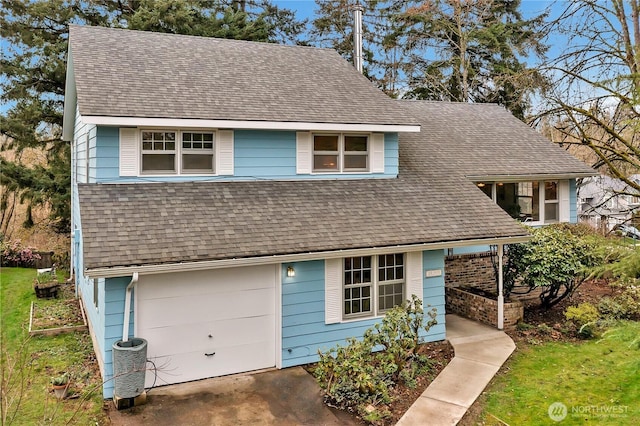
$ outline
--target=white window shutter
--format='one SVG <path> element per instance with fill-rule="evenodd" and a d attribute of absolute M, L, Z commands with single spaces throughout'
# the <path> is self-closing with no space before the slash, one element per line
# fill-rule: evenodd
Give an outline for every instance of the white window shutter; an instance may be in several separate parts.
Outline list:
<path fill-rule="evenodd" d="M 312 137 L 310 132 L 296 132 L 296 174 L 310 174 L 312 170 Z"/>
<path fill-rule="evenodd" d="M 216 149 L 216 170 L 218 175 L 234 175 L 234 134 L 233 130 L 221 130 L 217 132 Z"/>
<path fill-rule="evenodd" d="M 421 301 L 423 298 L 423 280 L 422 276 L 423 274 L 422 251 L 412 252 L 406 254 L 406 263 L 407 291 L 406 299 L 411 300 L 411 295 L 416 295 Z"/>
<path fill-rule="evenodd" d="M 560 180 L 558 186 L 559 208 L 559 222 L 570 222 L 570 197 L 569 180 Z"/>
<path fill-rule="evenodd" d="M 342 259 L 325 259 L 325 323 L 328 324 L 339 323 L 342 318 L 342 264 Z"/>
<path fill-rule="evenodd" d="M 380 133 L 373 133 L 371 139 L 371 172 L 376 173 L 384 173 L 384 159 L 384 134 Z"/>
<path fill-rule="evenodd" d="M 139 160 L 139 148 L 137 138 L 138 130 L 134 128 L 121 128 L 119 135 L 119 176 L 138 176 Z"/>

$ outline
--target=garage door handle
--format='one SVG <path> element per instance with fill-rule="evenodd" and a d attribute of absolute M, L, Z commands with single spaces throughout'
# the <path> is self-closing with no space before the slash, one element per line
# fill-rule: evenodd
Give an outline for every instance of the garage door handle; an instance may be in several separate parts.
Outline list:
<path fill-rule="evenodd" d="M 211 352 L 213 353 L 205 353 L 205 356 L 209 357 L 215 355 L 215 352 Z"/>

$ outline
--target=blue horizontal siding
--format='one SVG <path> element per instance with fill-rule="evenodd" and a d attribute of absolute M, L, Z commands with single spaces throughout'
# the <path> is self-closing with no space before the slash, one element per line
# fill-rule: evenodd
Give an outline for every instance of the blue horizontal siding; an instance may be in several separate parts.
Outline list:
<path fill-rule="evenodd" d="M 95 174 L 95 181 L 99 182 L 107 180 L 114 180 L 119 178 L 119 128 L 113 127 L 98 126 L 95 144 L 95 157 L 92 158 L 93 165 L 92 170 Z"/>
<path fill-rule="evenodd" d="M 388 176 L 397 176 L 399 171 L 399 140 L 398 133 L 385 133 L 385 170 L 384 174 Z"/>
<path fill-rule="evenodd" d="M 490 251 L 490 246 L 488 245 L 473 245 L 475 246 L 457 247 L 453 248 L 453 254 L 456 255 L 470 254 L 477 253 L 481 253 Z"/>
<path fill-rule="evenodd" d="M 423 307 L 426 312 L 433 308 L 437 309 L 437 325 L 433 326 L 425 336 L 425 340 L 430 341 L 436 341 L 445 339 L 445 275 L 444 271 L 445 265 L 445 259 L 444 254 L 441 250 L 423 251 L 423 270 L 442 270 L 440 276 L 426 278 L 423 272 Z"/>
<path fill-rule="evenodd" d="M 326 351 L 339 344 L 345 344 L 347 338 L 361 336 L 381 318 L 371 318 L 334 324 L 325 324 L 324 260 L 317 260 L 283 265 L 282 294 L 282 366 L 286 367 L 318 361 L 318 351 Z M 431 328 L 428 333 L 423 333 L 426 341 L 436 341 L 445 339 L 444 284 L 444 273 L 440 277 L 423 278 L 424 304 L 436 308 L 438 325 Z M 440 269 L 444 271 L 444 254 L 441 250 L 424 252 L 423 257 L 423 269 Z M 290 264 L 296 271 L 296 277 L 286 277 L 286 268 Z"/>
<path fill-rule="evenodd" d="M 578 223 L 577 210 L 577 188 L 576 179 L 569 179 L 569 193 L 570 215 L 570 223 Z"/>
<path fill-rule="evenodd" d="M 264 178 L 284 176 L 296 176 L 296 132 L 281 131 L 235 130 L 234 135 L 234 177 L 249 177 Z"/>

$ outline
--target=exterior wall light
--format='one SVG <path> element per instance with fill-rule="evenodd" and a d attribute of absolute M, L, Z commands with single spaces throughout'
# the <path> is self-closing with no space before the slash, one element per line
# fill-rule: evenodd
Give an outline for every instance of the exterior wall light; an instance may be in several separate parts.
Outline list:
<path fill-rule="evenodd" d="M 480 182 L 476 184 L 478 185 L 477 186 L 481 188 L 485 186 L 485 183 L 484 182 Z"/>
<path fill-rule="evenodd" d="M 295 271 L 293 267 L 292 266 L 288 266 L 287 269 L 287 277 L 295 277 Z"/>

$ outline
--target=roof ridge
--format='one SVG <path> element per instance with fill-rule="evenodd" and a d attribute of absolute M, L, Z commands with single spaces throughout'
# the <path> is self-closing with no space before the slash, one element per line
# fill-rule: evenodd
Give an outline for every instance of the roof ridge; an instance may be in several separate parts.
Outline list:
<path fill-rule="evenodd" d="M 193 38 L 207 40 L 214 40 L 231 43 L 260 45 L 273 47 L 277 46 L 281 48 L 295 48 L 315 50 L 320 51 L 337 52 L 335 49 L 326 47 L 320 47 L 292 44 L 284 44 L 275 42 L 243 40 L 226 38 L 194 35 L 173 33 L 158 32 L 154 31 L 138 30 L 126 28 L 89 25 L 69 24 L 69 28 L 87 29 L 94 30 L 118 32 L 125 32 L 156 36 L 161 37 L 168 37 Z"/>
<path fill-rule="evenodd" d="M 440 104 L 464 105 L 475 106 L 496 106 L 504 108 L 504 106 L 494 102 L 468 102 L 456 101 L 442 100 L 444 101 L 436 100 L 410 99 L 397 99 L 398 101 L 419 103 Z"/>

